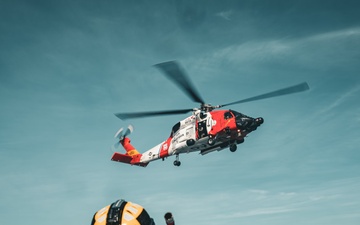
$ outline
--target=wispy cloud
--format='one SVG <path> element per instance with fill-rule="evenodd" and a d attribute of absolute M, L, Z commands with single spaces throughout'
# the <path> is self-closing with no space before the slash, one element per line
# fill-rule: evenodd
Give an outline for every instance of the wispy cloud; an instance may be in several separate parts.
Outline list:
<path fill-rule="evenodd" d="M 305 66 L 314 66 L 314 60 L 316 60 L 316 66 L 319 66 L 319 63 L 328 65 L 332 65 L 334 61 L 345 60 L 341 54 L 341 50 L 344 54 L 358 54 L 358 52 L 353 50 L 353 45 L 347 45 L 349 39 L 355 38 L 354 40 L 360 36 L 360 26 L 351 28 L 316 34 L 310 36 L 298 38 L 285 37 L 281 39 L 267 39 L 253 40 L 239 44 L 229 46 L 225 48 L 219 49 L 213 52 L 212 57 L 207 59 L 210 65 L 217 61 L 224 61 L 236 63 L 241 63 L 245 64 L 249 62 L 255 63 L 280 60 L 287 62 L 295 62 L 298 64 Z M 351 55 L 349 55 L 345 58 L 351 58 Z M 352 51 L 348 51 L 351 47 Z"/>
<path fill-rule="evenodd" d="M 314 35 L 307 38 L 309 40 L 328 40 L 336 38 L 345 38 L 353 36 L 359 36 L 360 34 L 360 27 L 355 27 L 351 28 L 339 30 L 323 33 Z"/>
<path fill-rule="evenodd" d="M 283 207 L 270 207 L 268 208 L 261 208 L 247 211 L 234 213 L 234 214 L 226 216 L 226 218 L 236 218 L 247 217 L 264 215 L 275 214 L 285 213 L 297 210 L 295 209 L 294 209 Z"/>
<path fill-rule="evenodd" d="M 329 106 L 324 108 L 316 113 L 318 114 L 316 115 L 323 114 L 327 113 L 340 106 L 350 98 L 355 96 L 356 93 L 360 91 L 360 85 L 358 85 L 353 88 L 347 91 L 340 96 L 332 102 Z M 356 95 L 359 96 L 359 95 L 360 94 Z"/>
<path fill-rule="evenodd" d="M 259 218 L 264 218 L 264 216 L 269 219 L 276 215 L 280 215 L 286 221 L 292 219 L 292 212 L 300 214 L 306 215 L 306 222 L 312 217 L 306 214 L 310 211 L 321 214 L 325 212 L 330 205 L 336 206 L 340 205 L 347 209 L 349 213 L 353 213 L 357 211 L 359 204 L 357 200 L 359 196 L 358 192 L 356 191 L 359 187 L 359 178 L 349 178 L 316 185 L 304 184 L 300 186 L 288 187 L 278 187 L 266 189 L 254 189 L 228 188 L 225 190 L 219 190 L 208 194 L 206 190 L 194 193 L 186 193 L 177 191 L 175 194 L 171 192 L 153 193 L 152 195 L 140 194 L 138 201 L 144 205 L 156 209 L 159 214 L 167 208 L 168 211 L 170 208 L 176 217 L 188 218 L 187 224 L 196 220 L 202 221 L 206 218 L 212 218 L 212 224 L 216 224 L 222 221 L 232 222 L 238 219 L 249 219 L 258 221 Z M 204 222 L 199 223 L 204 225 Z"/>
<path fill-rule="evenodd" d="M 233 12 L 232 10 L 228 10 L 226 11 L 222 11 L 216 14 L 216 16 L 220 17 L 226 20 L 230 20 L 229 21 L 231 20 L 231 15 L 232 17 Z"/>

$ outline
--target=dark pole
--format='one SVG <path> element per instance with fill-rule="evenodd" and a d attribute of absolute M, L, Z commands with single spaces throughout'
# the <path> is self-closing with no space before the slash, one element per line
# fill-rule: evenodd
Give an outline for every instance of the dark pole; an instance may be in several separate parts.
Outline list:
<path fill-rule="evenodd" d="M 175 222 L 171 212 L 167 212 L 164 216 L 165 220 L 167 225 L 175 225 Z"/>

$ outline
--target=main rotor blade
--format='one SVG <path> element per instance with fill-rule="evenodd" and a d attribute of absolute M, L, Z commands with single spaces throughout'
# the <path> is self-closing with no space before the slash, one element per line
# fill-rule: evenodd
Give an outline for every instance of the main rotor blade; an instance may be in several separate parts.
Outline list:
<path fill-rule="evenodd" d="M 183 114 L 187 113 L 193 110 L 194 109 L 181 109 L 179 110 L 174 110 L 162 111 L 144 112 L 126 113 L 114 113 L 116 114 L 114 115 L 123 120 L 135 118 L 149 117 L 154 116 L 166 115 Z"/>
<path fill-rule="evenodd" d="M 275 91 L 260 95 L 245 99 L 222 105 L 221 106 L 221 107 L 236 104 L 253 101 L 269 98 L 295 93 L 305 91 L 309 89 L 309 85 L 305 82 L 303 82 L 303 83 L 285 88 L 281 89 Z"/>
<path fill-rule="evenodd" d="M 166 76 L 176 84 L 194 101 L 202 104 L 206 103 L 204 101 L 196 90 L 196 89 L 192 84 L 190 80 L 182 69 L 176 61 L 170 61 L 161 63 L 153 65 L 163 71 Z"/>

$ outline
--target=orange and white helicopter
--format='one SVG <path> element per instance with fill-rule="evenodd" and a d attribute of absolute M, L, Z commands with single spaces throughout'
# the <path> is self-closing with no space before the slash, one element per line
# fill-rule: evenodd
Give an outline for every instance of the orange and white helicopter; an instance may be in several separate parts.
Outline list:
<path fill-rule="evenodd" d="M 254 118 L 230 109 L 217 110 L 222 107 L 252 101 L 284 95 L 304 91 L 309 89 L 308 83 L 304 82 L 297 85 L 288 87 L 264 94 L 249 98 L 221 105 L 213 106 L 204 102 L 180 66 L 175 60 L 154 65 L 158 68 L 171 80 L 176 84 L 194 101 L 200 103 L 200 108 L 160 111 L 141 112 L 129 113 L 116 113 L 115 115 L 122 120 L 153 116 L 178 114 L 182 114 L 192 112 L 192 115 L 178 122 L 174 125 L 168 138 L 161 143 L 143 153 L 141 153 L 130 144 L 130 140 L 127 136 L 134 130 L 131 125 L 125 130 L 121 128 L 115 136 L 119 141 L 115 144 L 116 148 L 120 143 L 124 148 L 127 153 L 123 154 L 118 152 L 113 153 L 111 160 L 145 167 L 152 161 L 160 159 L 164 159 L 175 154 L 176 158 L 174 162 L 174 166 L 180 166 L 179 155 L 183 153 L 198 152 L 203 155 L 215 151 L 219 151 L 229 147 L 231 152 L 235 152 L 238 144 L 243 143 L 246 136 L 250 133 L 258 128 L 264 121 L 262 117 Z"/>

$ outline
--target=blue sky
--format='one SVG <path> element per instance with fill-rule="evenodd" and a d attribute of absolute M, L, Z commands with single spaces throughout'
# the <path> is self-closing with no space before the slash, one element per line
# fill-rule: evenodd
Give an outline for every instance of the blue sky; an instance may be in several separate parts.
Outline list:
<path fill-rule="evenodd" d="M 264 224 L 351 225 L 360 223 L 360 155 L 359 151 L 360 107 L 360 7 L 357 1 L 199 1 L 128 1 L 118 0 L 96 1 L 37 1 L 1 0 L 0 5 L 0 193 L 0 223 L 14 225 L 24 220 L 29 224 L 89 224 L 94 212 L 120 198 L 135 202 L 145 207 L 158 224 L 164 224 L 163 213 L 172 211 L 177 224 L 213 225 L 218 224 Z M 173 167 L 173 158 L 152 163 L 146 169 L 110 161 L 114 132 L 130 123 L 136 128 L 131 137 L 133 145 L 141 152 L 149 149 L 167 138 L 173 125 L 187 115 L 181 115 L 122 121 L 113 115 L 117 112 L 144 111 L 189 108 L 198 106 L 152 65 L 169 60 L 179 60 L 206 102 L 216 105 L 231 102 L 306 81 L 311 89 L 307 92 L 232 106 L 232 109 L 254 117 L 264 117 L 265 123 L 239 146 L 236 154 L 226 150 L 202 156 L 196 153 L 181 155 L 182 166 Z"/>

